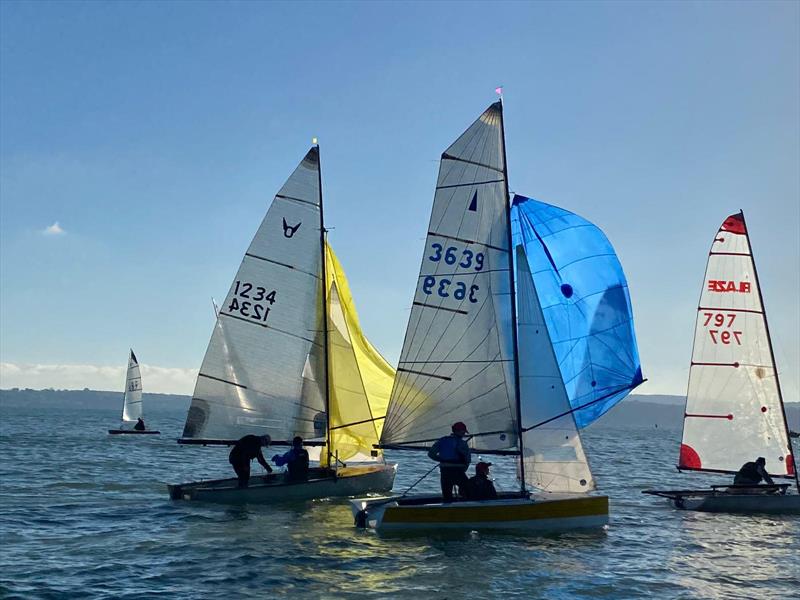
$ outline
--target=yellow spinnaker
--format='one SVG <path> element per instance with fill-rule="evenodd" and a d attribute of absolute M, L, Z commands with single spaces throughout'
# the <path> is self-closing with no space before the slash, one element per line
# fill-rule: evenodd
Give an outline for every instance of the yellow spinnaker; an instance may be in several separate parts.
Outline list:
<path fill-rule="evenodd" d="M 361 330 L 348 283 L 343 270 L 331 247 L 326 244 L 326 263 L 328 296 L 328 348 L 330 397 L 329 418 L 331 433 L 331 455 L 341 461 L 375 460 L 371 455 L 374 446 L 379 441 L 395 375 L 395 371 L 366 338 Z M 327 457 L 323 451 L 320 464 L 327 464 Z"/>

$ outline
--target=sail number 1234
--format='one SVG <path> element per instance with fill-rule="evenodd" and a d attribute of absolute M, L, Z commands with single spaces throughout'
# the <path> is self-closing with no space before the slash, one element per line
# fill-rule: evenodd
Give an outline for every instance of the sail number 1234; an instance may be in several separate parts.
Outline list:
<path fill-rule="evenodd" d="M 234 295 L 230 303 L 227 308 L 227 313 L 237 314 L 258 321 L 265 322 L 269 314 L 271 305 L 275 303 L 276 290 L 269 291 L 265 288 L 260 286 L 255 286 L 248 282 L 236 280 L 235 284 Z"/>

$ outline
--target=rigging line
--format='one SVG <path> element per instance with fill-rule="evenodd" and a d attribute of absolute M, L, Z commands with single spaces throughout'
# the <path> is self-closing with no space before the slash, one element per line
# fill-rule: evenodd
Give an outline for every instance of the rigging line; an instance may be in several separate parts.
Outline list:
<path fill-rule="evenodd" d="M 359 421 L 348 423 L 342 425 L 338 425 L 330 428 L 331 431 L 368 423 L 373 423 L 377 421 L 385 419 L 385 415 L 380 417 L 376 417 Z"/>
<path fill-rule="evenodd" d="M 643 379 L 642 381 L 634 385 L 629 385 L 584 404 L 567 411 L 531 426 L 522 428 L 521 431 L 526 432 L 542 426 L 583 409 L 595 404 L 625 390 L 633 390 L 647 379 Z"/>

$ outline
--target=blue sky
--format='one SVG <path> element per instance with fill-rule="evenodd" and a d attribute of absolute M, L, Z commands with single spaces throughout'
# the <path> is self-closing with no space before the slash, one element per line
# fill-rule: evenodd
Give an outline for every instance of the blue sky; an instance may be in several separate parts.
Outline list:
<path fill-rule="evenodd" d="M 88 3 L 4 2 L 0 4 L 0 349 L 3 385 L 119 388 L 129 345 L 151 369 L 151 391 L 191 391 L 192 373 L 200 364 L 213 324 L 210 296 L 223 297 L 271 198 L 317 136 L 320 140 L 329 238 L 346 269 L 366 334 L 393 363 L 399 356 L 432 200 L 439 155 L 494 98 L 494 87 L 504 84 L 510 189 L 581 214 L 605 229 L 629 276 L 647 393 L 684 393 L 695 315 L 708 247 L 721 220 L 742 208 L 748 219 L 787 399 L 797 400 L 800 345 L 800 6 L 797 2 L 555 3 Z M 57 221 L 62 233 L 43 233 Z"/>

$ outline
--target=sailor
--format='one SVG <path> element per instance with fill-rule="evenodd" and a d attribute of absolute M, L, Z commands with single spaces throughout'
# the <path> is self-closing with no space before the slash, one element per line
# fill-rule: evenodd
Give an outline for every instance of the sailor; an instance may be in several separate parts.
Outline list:
<path fill-rule="evenodd" d="M 233 447 L 229 455 L 229 461 L 233 468 L 238 478 L 238 488 L 247 488 L 250 476 L 250 464 L 253 459 L 257 459 L 260 464 L 271 474 L 272 469 L 262 454 L 261 447 L 268 447 L 270 443 L 271 439 L 269 435 L 258 436 L 254 435 L 246 435 L 237 441 Z"/>
<path fill-rule="evenodd" d="M 475 469 L 475 475 L 469 479 L 468 496 L 470 500 L 488 500 L 497 498 L 497 493 L 493 483 L 489 478 L 489 467 L 493 464 L 486 462 L 477 462 Z"/>
<path fill-rule="evenodd" d="M 769 485 L 774 485 L 774 482 L 767 472 L 765 468 L 766 461 L 764 457 L 758 457 L 755 462 L 750 461 L 744 464 L 736 474 L 734 480 L 734 485 L 758 485 L 762 480 Z"/>
<path fill-rule="evenodd" d="M 145 424 L 142 418 L 140 417 L 139 417 L 136 424 L 134 426 L 134 430 L 139 431 L 145 431 Z"/>
<path fill-rule="evenodd" d="M 462 422 L 457 422 L 452 425 L 452 431 L 451 435 L 443 437 L 436 441 L 429 450 L 428 455 L 432 460 L 439 462 L 441 487 L 444 502 L 451 502 L 453 498 L 453 486 L 458 486 L 460 496 L 466 496 L 469 482 L 466 473 L 471 461 L 471 455 L 469 447 L 464 437 L 468 434 L 466 425 Z"/>
<path fill-rule="evenodd" d="M 271 458 L 278 467 L 286 465 L 288 469 L 288 474 L 287 479 L 290 481 L 304 481 L 308 479 L 309 467 L 309 457 L 308 453 L 303 447 L 303 439 L 299 436 L 295 436 L 292 442 L 292 448 L 287 452 L 282 455 L 275 455 Z"/>

